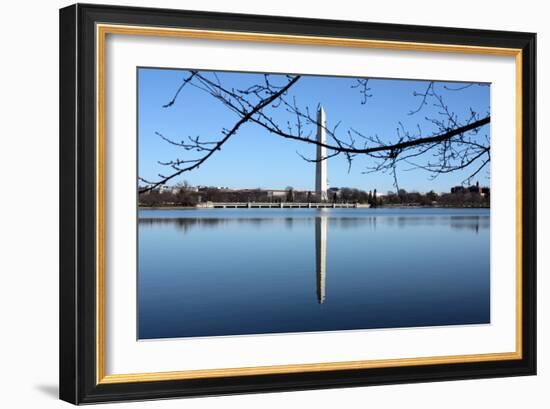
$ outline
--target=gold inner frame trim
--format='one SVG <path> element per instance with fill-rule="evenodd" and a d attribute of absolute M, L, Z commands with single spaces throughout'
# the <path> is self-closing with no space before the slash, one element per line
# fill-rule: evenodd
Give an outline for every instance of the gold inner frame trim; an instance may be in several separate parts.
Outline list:
<path fill-rule="evenodd" d="M 522 140 L 522 49 L 411 42 L 373 40 L 312 36 L 300 36 L 260 33 L 172 28 L 107 24 L 96 24 L 96 186 L 96 326 L 96 383 L 104 384 L 192 379 L 254 375 L 281 374 L 392 367 L 515 360 L 522 359 Z M 235 41 L 260 42 L 289 44 L 346 47 L 410 51 L 461 53 L 506 56 L 515 56 L 516 74 L 516 266 L 516 348 L 513 352 L 387 359 L 267 366 L 123 374 L 105 374 L 105 179 L 105 44 L 107 34 Z"/>

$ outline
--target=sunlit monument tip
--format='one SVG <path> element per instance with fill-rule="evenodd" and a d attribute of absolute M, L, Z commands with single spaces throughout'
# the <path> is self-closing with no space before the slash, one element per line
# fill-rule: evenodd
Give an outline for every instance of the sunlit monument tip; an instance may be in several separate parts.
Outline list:
<path fill-rule="evenodd" d="M 316 167 L 316 176 L 315 189 L 318 200 L 322 202 L 327 201 L 328 198 L 327 193 L 327 162 L 322 158 L 326 158 L 326 147 L 317 144 Z M 326 113 L 321 105 L 317 113 L 317 143 L 326 144 Z"/>

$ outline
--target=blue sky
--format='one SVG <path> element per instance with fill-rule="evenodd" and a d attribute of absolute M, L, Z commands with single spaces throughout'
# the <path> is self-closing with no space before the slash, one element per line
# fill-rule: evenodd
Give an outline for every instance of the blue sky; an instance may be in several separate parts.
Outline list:
<path fill-rule="evenodd" d="M 158 173 L 169 174 L 170 170 L 157 162 L 175 159 L 193 159 L 198 155 L 169 144 L 154 133 L 159 132 L 175 141 L 189 136 L 199 136 L 206 141 L 220 138 L 222 129 L 232 127 L 239 118 L 211 96 L 194 87 L 185 87 L 173 106 L 166 108 L 161 107 L 170 101 L 184 78 L 188 76 L 188 71 L 172 69 L 138 68 L 138 119 L 139 175 L 149 180 L 158 180 Z M 399 122 L 414 132 L 419 124 L 423 135 L 429 136 L 435 128 L 424 118 L 437 117 L 437 109 L 431 102 L 415 115 L 408 114 L 420 104 L 420 98 L 413 95 L 414 91 L 423 92 L 429 83 L 421 81 L 385 79 L 370 79 L 369 84 L 371 96 L 363 106 L 358 88 L 351 88 L 356 80 L 346 77 L 304 76 L 291 88 L 289 99 L 295 96 L 300 107 L 321 105 L 326 109 L 328 129 L 341 120 L 338 130 L 343 131 L 352 127 L 368 135 L 378 135 L 382 140 L 395 141 Z M 287 186 L 308 190 L 314 188 L 315 164 L 304 161 L 296 152 L 314 158 L 316 146 L 284 139 L 269 133 L 258 125 L 247 123 L 217 152 L 199 168 L 173 179 L 169 184 L 174 185 L 185 180 L 194 185 L 225 186 L 233 188 L 268 188 L 281 189 Z M 346 158 L 338 156 L 327 161 L 329 186 L 341 187 L 345 186 L 381 192 L 395 191 L 392 175 L 383 173 L 362 174 L 373 159 L 357 156 L 349 173 Z M 489 113 L 490 87 L 475 85 L 459 91 L 445 91 L 444 85 L 455 88 L 464 84 L 438 82 L 435 89 L 442 93 L 449 108 L 463 118 L 467 118 L 470 107 L 483 117 Z M 453 186 L 461 183 L 476 167 L 439 176 L 431 181 L 429 173 L 422 169 L 408 170 L 411 165 L 403 164 L 398 167 L 399 187 L 411 191 L 427 191 L 446 192 Z M 262 74 L 218 72 L 218 76 L 225 86 L 241 89 L 263 80 Z M 292 120 L 291 115 L 280 108 L 268 110 L 280 124 Z M 475 178 L 483 185 L 489 185 L 488 167 Z M 489 134 L 489 124 L 478 133 L 480 138 Z M 282 83 L 284 79 L 272 76 L 273 82 Z"/>

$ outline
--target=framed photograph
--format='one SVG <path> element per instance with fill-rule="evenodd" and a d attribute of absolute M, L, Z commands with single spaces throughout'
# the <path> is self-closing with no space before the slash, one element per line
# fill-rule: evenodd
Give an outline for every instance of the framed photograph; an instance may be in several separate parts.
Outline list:
<path fill-rule="evenodd" d="M 536 374 L 535 34 L 527 33 L 75 4 L 60 11 L 60 249 L 60 399 L 77 404 L 86 403 L 526 375 Z"/>

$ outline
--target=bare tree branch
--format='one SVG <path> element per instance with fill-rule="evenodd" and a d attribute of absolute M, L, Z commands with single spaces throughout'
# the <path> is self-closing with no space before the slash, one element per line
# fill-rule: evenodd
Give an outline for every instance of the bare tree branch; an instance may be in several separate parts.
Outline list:
<path fill-rule="evenodd" d="M 165 183 L 179 175 L 197 168 L 224 145 L 238 130 L 246 122 L 256 113 L 274 101 L 282 95 L 293 85 L 300 79 L 300 76 L 295 76 L 283 87 L 268 97 L 260 101 L 254 108 L 249 111 L 227 132 L 226 132 L 224 137 L 215 143 L 214 147 L 207 151 L 209 152 L 191 165 L 183 168 L 179 168 L 173 173 L 167 176 L 159 175 L 162 179 L 150 184 L 139 192 L 142 193 L 149 191 Z"/>
<path fill-rule="evenodd" d="M 257 83 L 237 89 L 224 85 L 216 73 L 210 74 L 190 70 L 173 97 L 164 107 L 173 106 L 184 87 L 191 86 L 208 94 L 239 117 L 231 128 L 221 130 L 223 137 L 217 140 L 204 140 L 199 136 L 185 138 L 179 141 L 168 138 L 159 132 L 155 133 L 166 142 L 185 150 L 204 154 L 198 158 L 158 161 L 161 165 L 169 167 L 172 173 L 166 176 L 159 174 L 159 180 L 153 182 L 140 178 L 147 186 L 141 192 L 152 190 L 179 175 L 197 168 L 222 147 L 227 140 L 234 136 L 243 124 L 249 122 L 266 130 L 271 134 L 290 140 L 327 148 L 327 154 L 322 158 L 309 158 L 297 152 L 302 159 L 308 162 L 320 162 L 342 154 L 348 162 L 348 172 L 356 156 L 362 155 L 374 161 L 363 173 L 380 172 L 390 172 L 398 190 L 397 165 L 403 162 L 417 169 L 428 171 L 434 179 L 438 175 L 468 168 L 483 160 L 483 164 L 473 172 L 470 178 L 476 175 L 490 161 L 490 147 L 488 137 L 483 140 L 477 135 L 484 126 L 492 120 L 489 113 L 482 117 L 471 109 L 466 119 L 459 120 L 459 116 L 446 104 L 442 94 L 436 90 L 436 82 L 430 81 L 423 92 L 414 91 L 413 96 L 420 97 L 420 104 L 408 113 L 409 117 L 418 114 L 433 101 L 432 111 L 436 110 L 436 117 L 423 118 L 435 131 L 424 135 L 418 123 L 416 132 L 411 132 L 399 121 L 395 137 L 386 134 L 383 139 L 376 135 L 372 136 L 351 127 L 341 133 L 339 129 L 340 121 L 331 127 L 317 122 L 316 109 L 300 106 L 295 95 L 288 96 L 288 91 L 299 80 L 301 76 L 263 74 Z M 358 89 L 362 105 L 372 96 L 369 78 L 360 78 L 350 87 Z M 271 111 L 280 109 L 290 114 L 290 119 L 281 123 L 272 116 Z M 321 144 L 314 135 L 313 130 L 323 126 L 328 138 L 327 142 Z M 471 87 L 474 83 L 453 87 L 442 85 L 444 90 L 461 91 Z M 418 162 L 426 159 L 430 154 L 436 161 Z M 287 78 L 282 84 L 277 82 L 277 78 Z"/>

